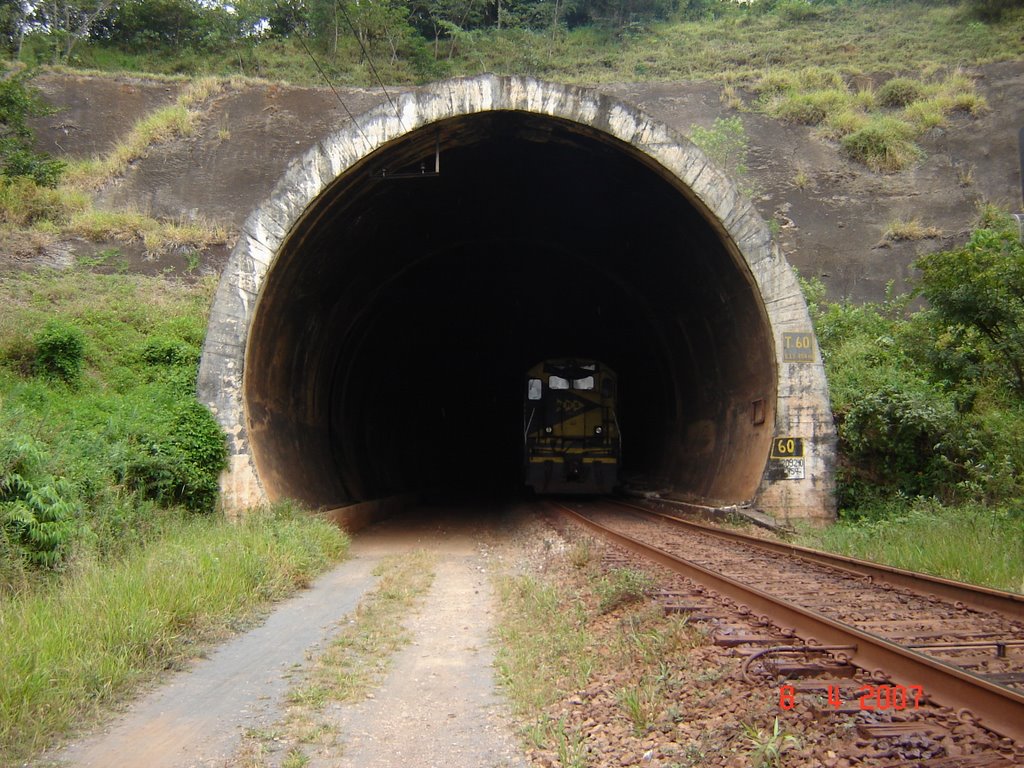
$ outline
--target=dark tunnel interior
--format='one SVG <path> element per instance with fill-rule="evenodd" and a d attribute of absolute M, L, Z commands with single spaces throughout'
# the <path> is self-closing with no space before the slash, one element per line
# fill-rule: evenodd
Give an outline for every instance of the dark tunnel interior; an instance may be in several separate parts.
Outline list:
<path fill-rule="evenodd" d="M 524 371 L 540 359 L 568 356 L 598 359 L 618 371 L 625 475 L 691 499 L 733 503 L 751 498 L 760 480 L 770 444 L 776 389 L 775 359 L 766 313 L 752 278 L 719 224 L 653 160 L 599 131 L 548 117 L 516 112 L 492 112 L 444 121 L 394 140 L 339 177 L 296 222 L 266 277 L 248 339 L 244 384 L 249 437 L 262 482 L 270 497 L 289 496 L 323 507 L 410 491 L 447 488 L 507 491 L 521 486 Z M 419 175 L 421 166 L 431 172 L 439 149 L 440 173 Z"/>

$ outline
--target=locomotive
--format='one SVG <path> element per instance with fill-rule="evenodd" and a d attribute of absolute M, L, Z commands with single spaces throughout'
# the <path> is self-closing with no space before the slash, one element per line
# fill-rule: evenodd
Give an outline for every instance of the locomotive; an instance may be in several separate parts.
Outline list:
<path fill-rule="evenodd" d="M 553 359 L 537 363 L 526 372 L 524 400 L 524 446 L 525 484 L 538 493 L 563 494 L 608 494 L 617 485 L 621 455 L 620 433 L 616 410 L 617 378 L 615 372 L 597 360 Z"/>

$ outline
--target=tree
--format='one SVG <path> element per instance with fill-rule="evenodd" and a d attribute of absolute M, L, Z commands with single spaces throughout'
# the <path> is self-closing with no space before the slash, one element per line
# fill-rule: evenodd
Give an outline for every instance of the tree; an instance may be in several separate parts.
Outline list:
<path fill-rule="evenodd" d="M 962 339 L 968 334 L 976 332 L 984 343 L 993 360 L 1002 366 L 1002 372 L 1018 395 L 1024 398 L 1024 248 L 1017 233 L 1007 220 L 992 227 L 975 230 L 966 246 L 958 249 L 925 255 L 914 264 L 922 272 L 919 293 L 927 299 L 936 315 L 938 322 L 946 326 L 954 339 Z"/>
<path fill-rule="evenodd" d="M 70 0 L 42 0 L 35 4 L 29 20 L 36 26 L 48 32 L 54 44 L 54 61 L 59 62 L 69 58 L 76 43 L 90 34 L 94 26 L 114 4 L 116 0 L 81 0 L 77 2 Z"/>
<path fill-rule="evenodd" d="M 29 12 L 28 3 L 23 0 L 0 0 L 0 42 L 9 54 L 16 57 L 19 53 L 22 40 L 24 36 L 26 22 Z"/>

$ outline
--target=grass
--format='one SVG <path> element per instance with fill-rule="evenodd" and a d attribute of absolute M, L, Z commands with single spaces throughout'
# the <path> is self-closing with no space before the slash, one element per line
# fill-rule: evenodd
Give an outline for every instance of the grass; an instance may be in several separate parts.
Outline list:
<path fill-rule="evenodd" d="M 196 642 L 218 637 L 308 581 L 313 575 L 344 554 L 348 541 L 337 528 L 316 518 L 267 510 L 250 514 L 241 524 L 229 524 L 220 517 L 175 517 L 166 521 L 165 533 L 154 542 L 110 563 L 91 559 L 74 563 L 69 577 L 0 600 L 0 736 L 0 764 L 15 764 L 85 723 L 166 668 L 194 655 Z"/>
<path fill-rule="evenodd" d="M 538 752 L 533 759 L 549 758 L 564 766 L 584 766 L 594 759 L 584 701 L 600 699 L 629 724 L 629 732 L 638 742 L 625 750 L 636 749 L 652 727 L 666 728 L 683 716 L 680 707 L 698 690 L 712 687 L 697 679 L 702 665 L 691 666 L 690 654 L 707 643 L 704 634 L 677 615 L 666 616 L 659 607 L 639 598 L 650 583 L 650 576 L 626 569 L 603 571 L 589 541 L 582 538 L 544 567 L 542 575 L 503 576 L 498 579 L 500 609 L 496 666 L 503 686 L 522 725 L 524 738 Z M 607 602 L 609 594 L 621 595 L 626 592 L 630 599 Z"/>
<path fill-rule="evenodd" d="M 851 521 L 841 521 L 825 530 L 802 530 L 798 543 L 846 555 L 965 582 L 1011 591 L 1024 592 L 1024 516 L 1018 508 L 993 509 L 976 504 L 944 506 L 935 501 L 921 500 L 910 502 L 906 499 L 894 501 L 890 508 L 877 510 L 877 517 Z"/>
<path fill-rule="evenodd" d="M 61 237 L 81 237 L 95 241 L 143 242 L 148 254 L 157 254 L 175 248 L 195 249 L 226 243 L 230 236 L 224 225 L 199 219 L 159 220 L 137 210 L 101 210 L 93 206 L 92 194 L 118 176 L 123 175 L 132 163 L 145 156 L 154 145 L 179 137 L 191 135 L 202 116 L 204 105 L 223 88 L 222 81 L 212 77 L 203 77 L 183 85 L 175 103 L 146 115 L 133 125 L 109 153 L 86 160 L 71 161 L 62 183 L 55 189 L 41 187 L 24 178 L 0 183 L 0 225 L 11 242 L 28 239 L 29 246 Z"/>
<path fill-rule="evenodd" d="M 111 152 L 106 155 L 91 159 L 72 162 L 68 168 L 66 184 L 73 189 L 86 190 L 96 190 L 114 178 L 124 173 L 131 163 L 145 156 L 151 146 L 179 137 L 191 136 L 202 113 L 202 108 L 205 102 L 221 90 L 222 84 L 217 78 L 203 77 L 188 83 L 182 90 L 174 104 L 158 109 L 142 118 L 119 140 Z"/>
<path fill-rule="evenodd" d="M 915 142 L 929 130 L 947 125 L 952 117 L 958 114 L 976 117 L 988 109 L 985 99 L 977 94 L 973 80 L 958 69 L 943 75 L 918 78 L 898 77 L 889 79 L 875 91 L 868 88 L 853 90 L 838 71 L 815 66 L 792 72 L 785 71 L 764 73 L 754 82 L 754 90 L 760 94 L 759 107 L 768 114 L 786 122 L 816 127 L 823 138 L 837 141 L 848 156 L 877 172 L 890 173 L 908 168 L 921 158 L 922 152 Z"/>
<path fill-rule="evenodd" d="M 917 218 L 912 218 L 908 220 L 898 219 L 891 220 L 884 234 L 884 239 L 891 241 L 915 241 L 940 237 L 943 233 L 939 228 L 925 225 Z"/>
<path fill-rule="evenodd" d="M 208 444 L 194 417 L 205 412 L 194 402 L 193 383 L 214 281 L 188 283 L 140 276 L 104 275 L 73 269 L 62 272 L 12 272 L 0 278 L 0 494 L 0 718 L 0 764 L 9 765 L 25 759 L 131 693 L 142 682 L 195 653 L 196 643 L 218 637 L 303 583 L 343 554 L 347 540 L 337 528 L 286 506 L 255 512 L 239 525 L 228 524 L 219 514 L 191 515 L 171 499 L 154 497 L 147 486 L 133 485 L 129 468 L 141 462 L 160 473 L 190 466 L 188 478 L 216 486 L 216 476 L 202 476 L 196 465 L 171 463 L 183 442 L 222 448 L 223 438 L 215 428 Z M 12 478 L 33 489 L 29 502 L 43 513 L 61 514 L 59 546 L 45 549 L 51 568 L 34 565 L 32 542 L 12 516 L 26 507 L 11 491 Z M 66 382 L 43 375 L 39 369 L 40 330 L 57 327 L 73 332 L 80 371 Z"/>
<path fill-rule="evenodd" d="M 100 242 L 111 240 L 126 242 L 141 240 L 149 253 L 157 253 L 175 248 L 205 248 L 213 245 L 225 243 L 229 237 L 227 229 L 224 225 L 198 220 L 160 221 L 137 211 L 105 211 L 90 209 L 74 215 L 65 231 L 71 234 Z"/>
<path fill-rule="evenodd" d="M 423 595 L 429 590 L 434 578 L 434 557 L 425 551 L 418 551 L 411 554 L 387 559 L 374 571 L 380 578 L 376 587 L 367 600 L 360 604 L 351 623 L 333 639 L 327 649 L 317 660 L 303 685 L 293 690 L 290 695 L 291 701 L 351 701 L 364 696 L 383 676 L 391 656 L 410 640 L 402 622 Z"/>
<path fill-rule="evenodd" d="M 517 712 L 528 719 L 541 718 L 544 709 L 568 691 L 585 686 L 594 663 L 593 641 L 587 629 L 587 613 L 565 588 L 553 583 L 545 583 L 531 576 L 505 577 L 498 584 L 502 608 L 500 633 L 501 642 L 496 661 L 500 678 Z M 537 627 L 545 627 L 545 632 L 537 632 Z"/>
<path fill-rule="evenodd" d="M 142 117 L 107 154 L 86 160 L 72 161 L 62 183 L 55 189 L 41 187 L 24 178 L 0 183 L 0 225 L 9 233 L 29 234 L 33 239 L 76 236 L 95 241 L 143 241 L 148 254 L 156 254 L 175 248 L 203 248 L 227 242 L 230 236 L 224 225 L 199 219 L 159 220 L 137 210 L 101 210 L 94 207 L 91 194 L 126 171 L 131 163 L 145 156 L 152 146 L 178 137 L 191 135 L 202 116 L 203 105 L 223 89 L 222 81 L 212 77 L 203 77 L 184 85 L 175 103 Z"/>
<path fill-rule="evenodd" d="M 270 732 L 253 732 L 246 735 L 242 749 L 247 765 L 256 768 L 264 767 L 273 742 L 290 744 L 282 765 L 303 766 L 310 760 L 304 751 L 304 745 L 317 744 L 329 747 L 334 745 L 337 735 L 336 725 L 320 712 L 328 702 L 351 702 L 364 697 L 382 680 L 394 653 L 410 641 L 403 622 L 431 586 L 434 576 L 434 557 L 425 551 L 417 551 L 410 554 L 386 558 L 374 571 L 380 579 L 373 591 L 362 600 L 352 618 L 330 642 L 303 677 L 288 693 L 289 708 L 285 719 Z"/>

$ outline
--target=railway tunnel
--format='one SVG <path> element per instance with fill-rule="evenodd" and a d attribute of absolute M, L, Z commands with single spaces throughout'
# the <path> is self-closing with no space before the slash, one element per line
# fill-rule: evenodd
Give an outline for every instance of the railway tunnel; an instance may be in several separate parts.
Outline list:
<path fill-rule="evenodd" d="M 440 83 L 386 103 L 325 138 L 292 164 L 271 195 L 249 218 L 226 268 L 214 303 L 199 375 L 198 391 L 228 433 L 232 463 L 221 482 L 229 508 L 287 495 L 318 507 L 333 507 L 441 487 L 514 488 L 521 479 L 523 371 L 543 358 L 573 356 L 599 359 L 618 372 L 625 475 L 679 498 L 714 505 L 752 503 L 780 517 L 830 517 L 834 439 L 823 372 L 807 311 L 794 276 L 753 208 L 694 146 L 636 110 L 594 92 L 526 79 L 488 76 Z"/>

